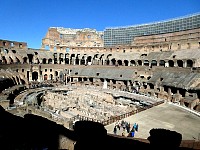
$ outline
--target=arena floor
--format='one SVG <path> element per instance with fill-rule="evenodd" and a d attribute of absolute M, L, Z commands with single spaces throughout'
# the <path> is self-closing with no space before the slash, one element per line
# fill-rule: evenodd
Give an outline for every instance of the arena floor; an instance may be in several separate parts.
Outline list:
<path fill-rule="evenodd" d="M 131 126 L 131 128 L 135 122 L 139 125 L 138 132 L 135 133 L 135 138 L 140 138 L 147 139 L 149 136 L 149 131 L 153 128 L 160 128 L 169 129 L 169 130 L 178 132 L 182 134 L 182 139 L 185 140 L 195 140 L 199 139 L 200 141 L 200 116 L 198 116 L 184 109 L 169 103 L 166 103 L 162 104 L 144 111 L 124 119 L 125 121 L 130 122 Z M 113 134 L 113 131 L 115 123 L 106 126 L 107 132 Z M 121 129 L 117 131 L 118 136 L 119 135 L 123 134 Z"/>

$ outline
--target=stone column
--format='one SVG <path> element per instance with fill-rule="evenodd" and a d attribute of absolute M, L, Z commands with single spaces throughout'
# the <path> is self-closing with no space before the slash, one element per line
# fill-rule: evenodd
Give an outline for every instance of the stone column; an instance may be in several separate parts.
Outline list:
<path fill-rule="evenodd" d="M 76 63 L 76 61 L 75 63 L 76 59 L 72 59 L 72 65 L 75 65 Z"/>
<path fill-rule="evenodd" d="M 170 88 L 168 88 L 168 95 L 172 96 L 171 95 L 172 93 Z"/>
<path fill-rule="evenodd" d="M 29 75 L 29 81 L 32 81 L 32 72 L 30 70 Z"/>
<path fill-rule="evenodd" d="M 103 89 L 107 89 L 107 80 L 105 78 L 103 84 Z"/>
<path fill-rule="evenodd" d="M 186 68 L 187 66 L 187 61 L 184 60 L 183 63 L 183 67 Z"/>
<path fill-rule="evenodd" d="M 81 65 L 81 59 L 78 59 L 78 65 Z"/>
<path fill-rule="evenodd" d="M 178 67 L 177 61 L 178 60 L 174 61 L 174 67 Z"/>
<path fill-rule="evenodd" d="M 142 62 L 142 66 L 144 66 L 144 59 Z"/>
<path fill-rule="evenodd" d="M 169 67 L 169 62 L 165 62 L 165 67 Z"/>

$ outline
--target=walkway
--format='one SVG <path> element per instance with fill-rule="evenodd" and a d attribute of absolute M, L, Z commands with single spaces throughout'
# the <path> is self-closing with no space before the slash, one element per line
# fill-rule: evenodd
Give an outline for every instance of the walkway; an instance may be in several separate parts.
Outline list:
<path fill-rule="evenodd" d="M 124 119 L 125 121 L 130 122 L 131 126 L 132 127 L 134 123 L 138 123 L 139 127 L 139 131 L 135 133 L 135 137 L 138 138 L 142 138 L 146 139 L 148 138 L 150 129 L 155 128 L 163 128 L 171 130 L 176 131 L 182 134 L 182 139 L 185 140 L 192 140 L 200 138 L 200 117 L 189 112 L 181 108 L 168 103 L 164 103 L 164 104 L 159 105 L 136 114 Z M 113 131 L 115 123 L 113 123 L 104 127 L 107 129 L 107 132 L 113 134 Z M 120 135 L 122 134 L 122 129 L 121 131 L 117 133 Z"/>

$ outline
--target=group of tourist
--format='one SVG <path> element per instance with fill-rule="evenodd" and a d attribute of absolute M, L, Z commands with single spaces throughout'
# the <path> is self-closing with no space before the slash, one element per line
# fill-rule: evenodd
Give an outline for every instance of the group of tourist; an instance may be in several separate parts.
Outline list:
<path fill-rule="evenodd" d="M 135 132 L 138 132 L 138 124 L 136 123 L 135 122 L 131 128 L 130 122 L 129 122 L 122 120 L 121 122 L 117 121 L 115 124 L 114 129 L 113 131 L 116 136 L 119 130 L 120 131 L 121 128 L 122 130 L 122 134 L 120 135 L 125 136 L 126 136 L 126 132 L 128 134 L 127 137 L 133 137 L 135 136 Z"/>

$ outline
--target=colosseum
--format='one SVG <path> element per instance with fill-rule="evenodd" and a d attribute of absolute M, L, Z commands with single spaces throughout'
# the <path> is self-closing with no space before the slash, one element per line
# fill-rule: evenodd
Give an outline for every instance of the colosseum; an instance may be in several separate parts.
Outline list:
<path fill-rule="evenodd" d="M 198 126 L 200 114 L 200 13 L 195 14 L 163 21 L 131 26 L 107 28 L 103 31 L 88 28 L 82 29 L 76 29 L 60 27 L 50 27 L 42 40 L 42 44 L 40 49 L 29 48 L 27 43 L 23 42 L 0 39 L 0 105 L 8 112 L 17 116 L 22 117 L 26 114 L 32 114 L 41 116 L 66 127 L 72 130 L 74 122 L 81 120 L 87 120 L 97 122 L 102 124 L 106 127 L 116 122 L 154 108 L 167 103 L 187 111 L 188 115 L 194 114 L 197 119 L 197 123 L 193 124 L 195 132 L 199 133 L 200 140 L 200 129 Z M 200 144 L 196 147 L 200 148 Z"/>

